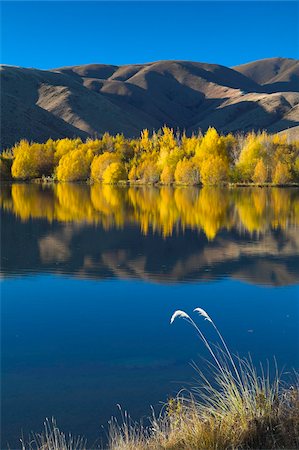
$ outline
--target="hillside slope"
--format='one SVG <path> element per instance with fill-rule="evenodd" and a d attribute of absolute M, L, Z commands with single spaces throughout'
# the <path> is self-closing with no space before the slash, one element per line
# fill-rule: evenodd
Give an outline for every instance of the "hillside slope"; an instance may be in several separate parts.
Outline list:
<path fill-rule="evenodd" d="M 266 129 L 271 132 L 276 132 L 299 125 L 299 61 L 281 58 L 267 59 L 232 68 L 217 65 L 184 61 L 161 61 L 145 64 L 118 66 L 98 64 L 58 68 L 49 71 L 9 66 L 1 66 L 1 107 L 2 111 L 1 130 L 1 148 L 12 145 L 22 138 L 38 141 L 44 141 L 50 137 L 55 138 L 79 136 L 85 138 L 103 134 L 106 130 L 113 134 L 121 132 L 128 136 L 137 136 L 143 128 L 157 129 L 165 124 L 176 128 L 185 129 L 188 133 L 213 126 L 224 132 Z"/>

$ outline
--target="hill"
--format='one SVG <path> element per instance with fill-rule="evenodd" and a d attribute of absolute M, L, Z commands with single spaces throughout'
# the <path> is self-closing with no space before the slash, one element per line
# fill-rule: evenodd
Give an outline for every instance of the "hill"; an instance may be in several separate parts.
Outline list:
<path fill-rule="evenodd" d="M 97 64 L 59 68 L 50 70 L 29 69 L 5 65 L 1 67 L 1 107 L 2 111 L 1 132 L 1 148 L 8 147 L 23 138 L 40 142 L 44 141 L 50 137 L 55 138 L 79 136 L 85 138 L 100 135 L 107 131 L 114 134 L 120 132 L 129 137 L 137 136 L 143 128 L 157 129 L 165 124 L 175 128 L 185 129 L 187 133 L 214 126 L 221 132 L 265 129 L 271 132 L 277 132 L 299 125 L 299 90 L 298 79 L 299 61 L 281 58 L 271 58 L 232 68 L 219 65 L 184 61 L 161 61 L 145 64 L 120 66 Z"/>

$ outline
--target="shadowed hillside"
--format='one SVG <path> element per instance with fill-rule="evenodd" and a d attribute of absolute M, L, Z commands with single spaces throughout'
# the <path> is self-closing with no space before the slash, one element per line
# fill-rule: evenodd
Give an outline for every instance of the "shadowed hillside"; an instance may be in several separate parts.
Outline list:
<path fill-rule="evenodd" d="M 290 59 L 274 58 L 242 65 L 233 69 L 218 65 L 183 61 L 162 61 L 146 64 L 118 66 L 98 64 L 60 68 L 47 71 L 10 66 L 1 66 L 2 121 L 1 142 L 2 147 L 8 147 L 23 138 L 41 142 L 50 138 L 73 137 L 78 136 L 84 138 L 102 134 L 107 131 L 113 134 L 121 132 L 130 137 L 138 135 L 143 128 L 157 129 L 166 124 L 171 127 L 185 129 L 188 133 L 213 126 L 222 132 L 266 129 L 270 132 L 276 132 L 299 125 L 299 61 Z"/>

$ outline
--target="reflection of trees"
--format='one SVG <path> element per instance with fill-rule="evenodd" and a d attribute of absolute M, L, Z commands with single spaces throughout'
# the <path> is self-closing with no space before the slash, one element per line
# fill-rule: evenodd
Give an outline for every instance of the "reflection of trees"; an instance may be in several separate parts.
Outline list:
<path fill-rule="evenodd" d="M 125 194 L 125 190 L 120 188 L 118 190 L 115 186 L 94 184 L 91 188 L 90 193 L 91 202 L 96 212 L 101 214 L 97 214 L 97 217 L 100 221 L 104 228 L 104 229 L 108 229 L 112 226 L 116 226 L 120 227 L 123 226 L 126 216 L 125 212 L 126 210 L 125 206 L 126 204 Z"/>
<path fill-rule="evenodd" d="M 24 222 L 32 218 L 45 218 L 51 222 L 54 218 L 55 198 L 52 189 L 42 188 L 35 184 L 14 184 L 11 188 L 12 209 L 16 216 L 20 217 Z"/>
<path fill-rule="evenodd" d="M 249 232 L 260 232 L 265 231 L 270 224 L 269 209 L 268 197 L 266 190 L 262 189 L 255 189 L 251 190 L 247 190 L 244 192 L 240 191 L 235 198 L 235 204 L 239 219 L 239 224 Z"/>
<path fill-rule="evenodd" d="M 12 212 L 26 222 L 31 218 L 44 218 L 50 221 L 100 223 L 106 230 L 113 226 L 122 227 L 125 223 L 138 224 L 145 235 L 151 229 L 166 237 L 170 235 L 177 229 L 190 228 L 203 231 L 209 239 L 213 240 L 220 230 L 233 228 L 254 232 L 263 232 L 271 228 L 280 228 L 285 229 L 290 225 L 295 225 L 299 223 L 299 191 L 295 189 L 283 189 L 279 188 L 265 189 L 254 188 L 234 189 L 226 189 L 206 187 L 202 189 L 195 188 L 147 187 L 128 188 L 106 185 L 102 186 L 97 184 L 91 186 L 75 184 L 61 184 L 45 187 L 35 184 L 13 184 L 10 188 L 6 187 L 1 191 L 1 207 Z"/>
<path fill-rule="evenodd" d="M 55 206 L 55 219 L 57 220 L 66 222 L 71 221 L 82 221 L 91 222 L 96 220 L 96 214 L 92 205 L 90 197 L 89 187 L 82 185 L 62 184 L 62 183 L 55 186 L 55 195 L 56 199 Z"/>

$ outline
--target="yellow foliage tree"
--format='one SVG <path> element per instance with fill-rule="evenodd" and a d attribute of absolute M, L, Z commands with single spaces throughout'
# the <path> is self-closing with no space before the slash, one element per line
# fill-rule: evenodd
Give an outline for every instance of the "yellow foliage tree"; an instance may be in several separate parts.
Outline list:
<path fill-rule="evenodd" d="M 253 177 L 252 175 L 252 180 L 256 183 L 261 184 L 265 183 L 267 179 L 267 169 L 262 159 L 259 159 L 255 167 Z"/>
<path fill-rule="evenodd" d="M 172 184 L 174 181 L 174 175 L 175 169 L 172 167 L 168 165 L 165 165 L 162 171 L 160 178 L 161 183 L 167 185 Z"/>
<path fill-rule="evenodd" d="M 127 174 L 123 164 L 119 162 L 113 162 L 106 168 L 103 174 L 103 183 L 106 184 L 115 184 L 119 182 L 120 181 L 125 181 L 127 178 Z"/>
<path fill-rule="evenodd" d="M 160 177 L 160 170 L 155 162 L 151 160 L 144 160 L 140 165 L 138 168 L 138 177 L 142 182 L 146 183 L 153 184 L 158 182 Z"/>
<path fill-rule="evenodd" d="M 83 148 L 77 148 L 79 149 L 73 150 L 66 154 L 60 159 L 59 164 L 57 168 L 56 174 L 58 181 L 74 181 L 87 180 L 90 175 L 90 165 L 92 160 L 94 156 L 92 151 L 87 151 Z"/>
<path fill-rule="evenodd" d="M 278 184 L 285 184 L 290 181 L 291 177 L 291 175 L 290 173 L 287 165 L 281 162 L 278 162 L 275 168 L 275 170 L 273 176 L 273 183 Z"/>
<path fill-rule="evenodd" d="M 51 145 L 35 144 L 37 143 L 31 144 L 24 140 L 14 147 L 13 152 L 15 157 L 12 166 L 11 171 L 13 178 L 25 180 L 40 177 L 43 175 L 51 175 L 54 169 L 54 150 Z"/>
<path fill-rule="evenodd" d="M 227 161 L 225 161 L 219 156 L 213 156 L 208 158 L 202 163 L 200 173 L 200 178 L 203 185 L 215 185 L 222 184 L 228 181 L 228 170 L 229 170 Z"/>
<path fill-rule="evenodd" d="M 196 160 L 200 167 L 203 161 L 213 156 L 217 156 L 222 158 L 224 160 L 228 160 L 228 155 L 226 149 L 225 138 L 219 135 L 215 128 L 210 127 L 200 142 L 196 150 Z"/>
<path fill-rule="evenodd" d="M 120 162 L 119 158 L 115 153 L 105 152 L 102 154 L 94 157 L 94 158 L 91 165 L 91 179 L 94 181 L 101 182 L 103 179 L 103 175 L 108 166 L 113 163 Z"/>
<path fill-rule="evenodd" d="M 250 181 L 253 177 L 257 163 L 264 156 L 265 152 L 265 148 L 263 144 L 265 140 L 265 135 L 257 135 L 251 132 L 246 138 L 244 145 L 241 151 L 239 159 L 236 166 L 242 180 L 243 181 Z"/>
<path fill-rule="evenodd" d="M 77 149 L 81 144 L 82 146 L 82 140 L 79 138 L 73 139 L 65 138 L 59 140 L 55 142 L 55 161 L 58 163 L 61 158 L 65 155 L 71 151 Z"/>
<path fill-rule="evenodd" d="M 134 182 L 137 181 L 138 176 L 137 175 L 137 170 L 135 165 L 133 165 L 129 172 L 128 177 L 128 178 L 130 182 Z"/>
<path fill-rule="evenodd" d="M 175 172 L 174 177 L 177 184 L 190 185 L 194 185 L 199 183 L 199 173 L 197 168 L 194 163 L 190 160 L 185 159 L 183 160 L 178 162 Z"/>

